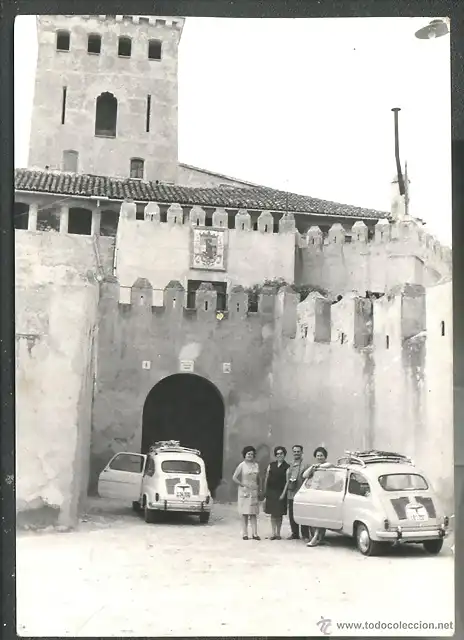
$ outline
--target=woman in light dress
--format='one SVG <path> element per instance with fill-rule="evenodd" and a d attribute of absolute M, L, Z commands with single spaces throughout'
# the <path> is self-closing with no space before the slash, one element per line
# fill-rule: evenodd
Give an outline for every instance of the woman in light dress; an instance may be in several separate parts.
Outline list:
<path fill-rule="evenodd" d="M 252 446 L 246 446 L 242 452 L 243 460 L 237 467 L 233 475 L 233 481 L 239 486 L 238 493 L 238 510 L 242 517 L 242 532 L 243 540 L 248 540 L 248 521 L 251 525 L 252 539 L 259 540 L 257 525 L 257 516 L 259 512 L 260 479 L 259 470 L 259 466 L 256 460 L 256 449 Z"/>
<path fill-rule="evenodd" d="M 306 479 L 312 477 L 315 471 L 319 468 L 329 467 L 332 465 L 327 462 L 328 453 L 324 446 L 320 446 L 315 449 L 313 456 L 316 462 L 303 473 L 303 478 Z M 310 539 L 306 546 L 311 547 L 317 546 L 323 542 L 325 535 L 325 528 L 310 528 Z"/>

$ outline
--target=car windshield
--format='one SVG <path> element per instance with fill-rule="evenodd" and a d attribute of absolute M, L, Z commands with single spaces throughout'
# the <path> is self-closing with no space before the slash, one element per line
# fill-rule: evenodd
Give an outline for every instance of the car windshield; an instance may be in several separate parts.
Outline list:
<path fill-rule="evenodd" d="M 161 468 L 163 472 L 168 473 L 179 473 L 192 474 L 197 475 L 201 473 L 201 466 L 197 462 L 193 461 L 178 459 L 172 460 L 164 460 L 161 464 Z"/>
<path fill-rule="evenodd" d="M 421 475 L 415 474 L 390 474 L 386 475 L 383 475 L 378 478 L 380 486 L 386 491 L 403 491 L 424 490 L 428 489 L 428 485 L 425 479 Z"/>

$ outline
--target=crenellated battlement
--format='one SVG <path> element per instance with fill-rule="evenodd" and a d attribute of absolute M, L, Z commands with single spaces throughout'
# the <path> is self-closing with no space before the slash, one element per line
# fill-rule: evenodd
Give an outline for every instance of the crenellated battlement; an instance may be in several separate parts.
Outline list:
<path fill-rule="evenodd" d="M 64 18 L 79 18 L 79 20 L 96 20 L 108 24 L 115 23 L 139 25 L 146 24 L 155 27 L 167 27 L 181 30 L 184 23 L 184 18 L 180 17 L 144 15 L 81 15 L 77 16 L 71 15 L 65 15 Z"/>
<path fill-rule="evenodd" d="M 145 279 L 137 279 L 131 287 L 119 286 L 119 305 L 129 314 L 150 312 L 156 317 L 160 312 L 180 321 L 184 317 L 218 325 L 231 320 L 260 319 L 265 322 L 274 324 L 277 335 L 288 341 L 281 344 L 282 349 L 290 341 L 301 350 L 311 343 L 357 350 L 373 348 L 377 351 L 400 350 L 407 344 L 432 332 L 436 334 L 443 330 L 447 308 L 443 309 L 443 323 L 428 322 L 427 315 L 427 296 L 448 295 L 452 285 L 450 280 L 430 288 L 408 283 L 397 287 L 385 294 L 373 294 L 361 295 L 355 290 L 336 298 L 313 291 L 300 303 L 300 294 L 291 286 L 264 286 L 259 289 L 257 311 L 251 311 L 249 292 L 241 286 L 235 286 L 230 289 L 224 307 L 218 308 L 218 296 L 211 283 L 203 283 L 196 292 L 194 300 L 187 304 L 187 293 L 180 281 L 171 281 L 162 291 L 154 290 L 150 282 Z"/>
<path fill-rule="evenodd" d="M 369 293 L 365 296 L 353 291 L 334 300 L 317 292 L 310 293 L 305 300 L 297 305 L 297 323 L 296 339 L 308 343 L 338 344 L 342 348 L 362 349 L 371 347 L 380 352 L 401 348 L 410 341 L 429 335 L 445 335 L 444 328 L 449 309 L 444 305 L 442 322 L 436 323 L 435 312 L 433 320 L 428 319 L 427 309 L 435 298 L 440 299 L 447 296 L 451 299 L 452 281 L 448 280 L 434 287 L 425 287 L 408 283 L 397 287 L 383 295 Z"/>
<path fill-rule="evenodd" d="M 396 285 L 406 282 L 429 285 L 451 276 L 452 264 L 452 253 L 450 248 L 442 245 L 435 237 L 426 232 L 423 224 L 412 218 L 392 222 L 382 219 L 378 221 L 373 232 L 361 221 L 356 221 L 348 232 L 341 224 L 334 224 L 325 235 L 319 227 L 313 226 L 304 234 L 298 234 L 298 243 L 301 267 L 301 282 L 316 283 L 331 291 L 345 292 L 351 289 L 362 291 L 370 290 L 384 292 Z"/>
<path fill-rule="evenodd" d="M 250 295 L 241 285 L 233 286 L 219 309 L 217 292 L 209 282 L 202 283 L 195 293 L 194 300 L 190 305 L 188 301 L 187 292 L 180 281 L 173 280 L 163 289 L 154 289 L 149 281 L 144 278 L 138 278 L 131 287 L 121 286 L 114 277 L 106 278 L 106 281 L 119 285 L 119 303 L 126 311 L 144 309 L 150 310 L 154 313 L 165 311 L 174 317 L 186 316 L 191 318 L 193 314 L 199 319 L 220 322 L 230 319 L 243 319 L 247 317 L 263 317 L 268 321 L 275 313 L 275 308 L 278 291 L 276 287 L 263 286 L 258 294 L 258 304 L 256 310 L 251 310 Z"/>
<path fill-rule="evenodd" d="M 264 210 L 257 216 L 252 217 L 247 209 L 239 209 L 232 218 L 234 222 L 231 227 L 229 213 L 222 207 L 215 208 L 211 217 L 211 224 L 207 225 L 206 210 L 199 205 L 189 206 L 182 206 L 178 203 L 171 204 L 163 214 L 161 205 L 155 202 L 149 202 L 144 209 L 144 220 L 157 224 L 162 224 L 173 226 L 181 226 L 200 227 L 207 226 L 222 229 L 232 228 L 243 232 L 258 232 L 263 234 L 284 233 L 296 233 L 296 226 L 294 216 L 290 213 L 280 213 L 276 219 L 271 211 Z M 121 205 L 120 220 L 137 220 L 137 215 L 136 203 L 132 202 L 125 202 Z"/>

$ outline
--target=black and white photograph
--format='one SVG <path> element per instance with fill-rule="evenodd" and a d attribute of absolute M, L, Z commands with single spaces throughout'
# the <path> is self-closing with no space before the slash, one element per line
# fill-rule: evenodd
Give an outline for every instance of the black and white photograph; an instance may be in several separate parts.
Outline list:
<path fill-rule="evenodd" d="M 22 15 L 15 19 L 15 202 L 16 610 L 18 635 L 31 637 L 366 636 L 452 637 L 455 633 L 451 136 L 450 21 L 447 17 L 258 19 L 144 15 Z"/>

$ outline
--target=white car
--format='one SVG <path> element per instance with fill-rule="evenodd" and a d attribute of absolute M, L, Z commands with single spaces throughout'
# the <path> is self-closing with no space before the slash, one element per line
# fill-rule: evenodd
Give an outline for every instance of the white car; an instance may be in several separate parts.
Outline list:
<path fill-rule="evenodd" d="M 198 514 L 201 524 L 209 521 L 212 505 L 212 498 L 208 486 L 205 465 L 199 451 L 180 446 L 178 442 L 169 441 L 156 444 L 148 454 L 121 452 L 114 456 L 100 474 L 98 484 L 99 497 L 130 501 L 135 510 L 143 509 L 146 523 L 154 523 L 161 512 L 174 512 Z"/>
<path fill-rule="evenodd" d="M 400 454 L 375 450 L 363 452 L 349 452 L 334 465 L 321 465 L 304 483 L 294 498 L 294 517 L 297 524 L 327 529 L 355 539 L 359 550 L 364 555 L 373 555 L 396 544 L 413 543 L 422 544 L 427 553 L 438 555 L 449 532 L 449 517 L 445 515 L 441 504 L 425 474 L 415 466 L 409 458 Z"/>

